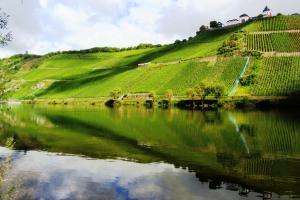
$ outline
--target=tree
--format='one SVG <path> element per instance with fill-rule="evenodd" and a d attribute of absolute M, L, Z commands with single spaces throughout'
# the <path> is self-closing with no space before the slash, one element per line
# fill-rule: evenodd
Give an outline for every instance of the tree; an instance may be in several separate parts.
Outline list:
<path fill-rule="evenodd" d="M 218 99 L 222 97 L 223 95 L 224 97 L 225 91 L 225 87 L 222 85 L 215 85 L 217 86 L 213 86 L 210 90 L 211 94 L 214 95 L 215 98 Z"/>
<path fill-rule="evenodd" d="M 181 41 L 177 39 L 178 40 L 175 40 L 174 44 L 180 44 L 181 42 Z"/>
<path fill-rule="evenodd" d="M 9 15 L 8 15 L 4 12 L 1 11 L 1 7 L 0 9 L 0 47 L 2 47 L 6 45 L 7 45 L 8 42 L 12 40 L 12 36 L 11 32 L 3 31 L 7 29 Z"/>
<path fill-rule="evenodd" d="M 195 107 L 195 102 L 194 101 L 196 94 L 195 90 L 192 88 L 188 88 L 186 92 L 187 97 L 192 100 L 192 105 L 194 109 Z"/>
<path fill-rule="evenodd" d="M 120 97 L 122 92 L 121 88 L 117 88 L 113 89 L 110 93 L 110 96 L 115 100 L 116 100 Z"/>
<path fill-rule="evenodd" d="M 167 99 L 169 106 L 171 104 L 173 97 L 174 97 L 173 92 L 171 89 L 167 90 L 165 93 L 165 98 Z"/>
<path fill-rule="evenodd" d="M 202 105 L 202 109 L 204 107 L 204 103 L 205 99 L 210 93 L 210 89 L 207 85 L 206 83 L 202 82 L 197 86 L 195 87 L 195 91 L 197 95 L 201 98 Z"/>
<path fill-rule="evenodd" d="M 204 32 L 208 30 L 208 27 L 204 25 L 203 24 L 200 28 L 200 32 Z"/>
<path fill-rule="evenodd" d="M 210 24 L 210 28 L 218 28 L 218 22 L 216 21 L 211 21 Z"/>
<path fill-rule="evenodd" d="M 283 16 L 283 14 L 282 13 L 278 13 L 277 16 Z"/>
<path fill-rule="evenodd" d="M 260 14 L 256 17 L 259 19 L 263 18 L 265 16 L 262 14 Z"/>
<path fill-rule="evenodd" d="M 149 98 L 151 98 L 154 103 L 156 100 L 157 95 L 156 95 L 155 91 L 151 91 L 149 94 Z"/>
<path fill-rule="evenodd" d="M 187 97 L 192 100 L 194 100 L 194 99 L 196 95 L 196 93 L 194 89 L 192 88 L 188 88 L 186 92 Z"/>

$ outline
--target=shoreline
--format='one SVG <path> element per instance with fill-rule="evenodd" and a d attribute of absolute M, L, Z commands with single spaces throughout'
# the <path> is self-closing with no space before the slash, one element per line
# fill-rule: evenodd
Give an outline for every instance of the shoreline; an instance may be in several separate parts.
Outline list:
<path fill-rule="evenodd" d="M 193 100 L 186 97 L 178 96 L 173 98 L 171 102 L 169 102 L 162 97 L 157 97 L 154 102 L 152 98 L 142 98 L 130 99 L 114 100 L 109 97 L 100 97 L 94 98 L 90 97 L 86 98 L 76 98 L 54 99 L 42 99 L 22 100 L 12 99 L 4 100 L 0 100 L 0 104 L 15 105 L 23 104 L 32 105 L 75 105 L 106 106 L 110 107 L 129 106 L 144 106 L 149 108 L 156 107 L 168 108 L 169 107 L 176 107 L 184 109 L 193 110 L 206 110 L 223 108 L 228 109 L 263 109 L 292 108 L 299 109 L 300 105 L 299 98 L 282 96 L 236 96 L 224 97 L 217 99 L 212 97 L 208 97 L 202 102 L 198 97 Z"/>

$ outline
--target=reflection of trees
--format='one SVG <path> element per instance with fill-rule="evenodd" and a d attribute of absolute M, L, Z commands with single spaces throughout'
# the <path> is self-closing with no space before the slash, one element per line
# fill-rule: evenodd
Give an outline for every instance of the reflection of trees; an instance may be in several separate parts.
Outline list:
<path fill-rule="evenodd" d="M 37 137 L 37 136 L 29 134 L 20 134 L 14 130 L 12 129 L 14 128 L 2 122 L 1 127 L 0 144 L 7 146 L 6 144 L 7 142 L 7 138 L 13 138 L 14 144 L 13 148 L 18 149 L 25 151 L 36 149 L 37 149 L 43 146 L 42 145 L 39 141 Z"/>
<path fill-rule="evenodd" d="M 15 186 L 13 185 L 6 185 L 5 182 L 5 177 L 7 173 L 11 168 L 12 164 L 12 153 L 10 152 L 9 154 L 4 157 L 6 158 L 1 159 L 0 164 L 0 195 L 1 199 L 9 199 L 9 198 L 11 194 L 15 189 Z M 11 138 L 7 138 L 5 145 L 7 148 L 12 149 L 14 148 L 14 143 L 15 145 L 14 139 L 10 137 Z"/>

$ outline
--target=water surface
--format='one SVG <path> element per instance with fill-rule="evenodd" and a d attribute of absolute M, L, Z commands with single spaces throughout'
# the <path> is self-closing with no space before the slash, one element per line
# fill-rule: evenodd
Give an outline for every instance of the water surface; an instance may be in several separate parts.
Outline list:
<path fill-rule="evenodd" d="M 0 118 L 0 147 L 2 193 L 9 191 L 8 196 L 13 199 L 206 199 L 232 200 L 237 199 L 300 199 L 300 125 L 299 114 L 293 113 L 250 111 L 246 112 L 239 111 L 205 112 L 194 111 L 149 109 L 129 107 L 111 109 L 103 107 L 39 106 L 16 106 L 11 108 L 2 107 Z M 12 137 L 15 141 L 14 150 L 9 150 L 6 146 Z"/>

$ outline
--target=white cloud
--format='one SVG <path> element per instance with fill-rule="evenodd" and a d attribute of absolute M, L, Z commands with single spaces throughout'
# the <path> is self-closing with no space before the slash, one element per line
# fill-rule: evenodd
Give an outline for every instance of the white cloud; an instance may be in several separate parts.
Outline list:
<path fill-rule="evenodd" d="M 242 1 L 234 0 L 220 0 L 216 1 L 208 0 L 124 0 L 51 0 L 0 0 L 0 7 L 11 15 L 10 22 L 10 29 L 13 33 L 14 41 L 8 45 L 5 49 L 0 49 L 0 56 L 5 56 L 17 53 L 23 53 L 27 50 L 32 53 L 43 53 L 51 51 L 64 50 L 67 48 L 74 49 L 90 48 L 96 46 L 114 46 L 121 47 L 135 45 L 142 42 L 163 43 L 167 43 L 172 42 L 176 39 L 186 38 L 195 34 L 201 24 L 208 24 L 210 20 L 218 20 L 225 21 L 229 19 L 238 17 L 240 14 L 245 12 L 251 15 L 256 15 L 260 13 L 265 5 L 269 5 L 275 14 L 278 12 L 287 13 L 295 13 L 300 6 L 299 0 L 286 0 L 283 5 L 282 0 L 246 0 Z"/>
<path fill-rule="evenodd" d="M 49 1 L 50 0 L 39 0 L 40 4 L 42 8 L 47 8 Z"/>

